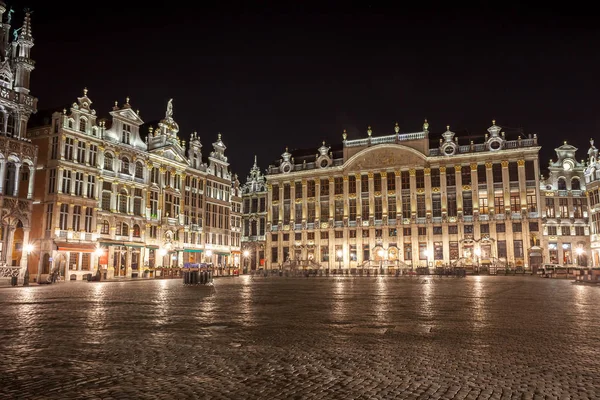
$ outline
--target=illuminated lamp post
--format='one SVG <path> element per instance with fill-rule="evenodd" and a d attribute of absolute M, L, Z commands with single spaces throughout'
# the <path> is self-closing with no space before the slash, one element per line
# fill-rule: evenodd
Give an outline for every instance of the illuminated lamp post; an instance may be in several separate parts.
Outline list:
<path fill-rule="evenodd" d="M 338 252 L 336 253 L 339 264 L 339 268 L 341 271 L 341 265 L 343 257 L 343 253 L 341 249 L 336 251 Z"/>
<path fill-rule="evenodd" d="M 478 246 L 474 251 L 476 257 L 477 263 L 477 273 L 479 273 L 479 267 L 480 267 L 479 263 L 480 263 L 481 250 Z"/>
<path fill-rule="evenodd" d="M 97 247 L 94 253 L 97 259 L 97 263 L 96 280 L 100 281 L 101 279 L 100 259 L 100 257 L 104 254 L 104 250 L 100 247 Z"/>

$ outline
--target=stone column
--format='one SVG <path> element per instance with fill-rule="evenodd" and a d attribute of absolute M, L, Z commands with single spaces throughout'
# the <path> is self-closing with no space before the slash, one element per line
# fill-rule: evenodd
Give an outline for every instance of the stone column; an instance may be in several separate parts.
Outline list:
<path fill-rule="evenodd" d="M 4 160 L 0 161 L 0 194 L 4 194 L 3 191 L 4 187 L 3 189 L 4 184 L 6 171 L 7 161 L 5 158 Z"/>
<path fill-rule="evenodd" d="M 35 168 L 33 165 L 29 165 L 29 173 L 28 190 L 27 199 L 31 199 L 33 198 L 34 186 L 35 172 Z"/>

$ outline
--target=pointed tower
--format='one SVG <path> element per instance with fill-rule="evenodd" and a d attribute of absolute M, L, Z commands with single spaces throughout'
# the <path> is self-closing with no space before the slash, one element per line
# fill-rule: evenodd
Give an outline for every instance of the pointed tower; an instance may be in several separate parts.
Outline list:
<path fill-rule="evenodd" d="M 202 165 L 202 157 L 201 150 L 202 146 L 200 138 L 197 134 L 197 132 L 193 132 L 190 137 L 188 153 L 188 157 L 192 168 L 199 169 Z"/>
<path fill-rule="evenodd" d="M 214 150 L 210 153 L 209 160 L 209 168 L 215 176 L 220 177 L 226 179 L 230 179 L 228 170 L 229 164 L 227 158 L 224 154 L 226 147 L 223 142 L 221 137 L 221 133 L 218 133 L 217 141 L 212 144 Z"/>
<path fill-rule="evenodd" d="M 14 32 L 16 38 L 13 42 L 13 69 L 15 72 L 15 79 L 14 90 L 20 93 L 29 94 L 30 88 L 30 75 L 34 68 L 34 62 L 30 57 L 31 49 L 34 44 L 31 32 L 31 25 L 30 12 L 26 10 L 23 24 L 17 37 L 17 32 Z"/>

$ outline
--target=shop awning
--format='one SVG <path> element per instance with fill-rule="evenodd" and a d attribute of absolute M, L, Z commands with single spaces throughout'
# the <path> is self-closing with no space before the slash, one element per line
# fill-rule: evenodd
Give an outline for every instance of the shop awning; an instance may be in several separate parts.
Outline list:
<path fill-rule="evenodd" d="M 224 252 L 215 252 L 215 254 L 223 256 L 228 256 L 232 253 Z"/>
<path fill-rule="evenodd" d="M 96 244 L 90 243 L 73 243 L 65 242 L 61 243 L 57 243 L 58 251 L 82 252 L 91 253 L 97 249 Z"/>
<path fill-rule="evenodd" d="M 203 251 L 203 249 L 188 249 L 184 248 L 183 251 L 186 252 L 202 253 Z"/>

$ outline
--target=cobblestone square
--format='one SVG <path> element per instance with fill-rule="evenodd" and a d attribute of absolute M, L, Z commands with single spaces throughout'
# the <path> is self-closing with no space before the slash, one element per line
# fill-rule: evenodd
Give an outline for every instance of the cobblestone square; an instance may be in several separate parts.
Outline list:
<path fill-rule="evenodd" d="M 600 399 L 600 310 L 600 287 L 573 284 L 569 281 L 530 277 L 406 278 L 387 277 L 337 278 L 244 277 L 215 279 L 215 286 L 184 286 L 180 280 L 91 283 L 83 282 L 0 289 L 0 359 L 0 398 L 15 399 L 306 399 Z"/>

